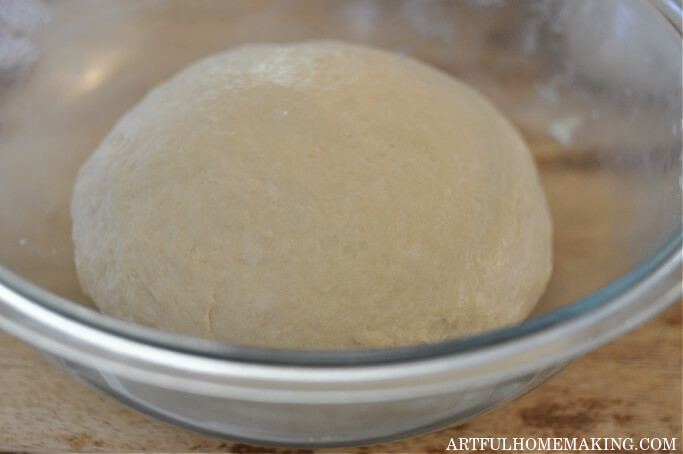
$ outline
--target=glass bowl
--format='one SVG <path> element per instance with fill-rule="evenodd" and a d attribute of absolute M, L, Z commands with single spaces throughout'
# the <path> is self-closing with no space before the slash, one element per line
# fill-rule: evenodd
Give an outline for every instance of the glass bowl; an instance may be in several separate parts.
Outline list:
<path fill-rule="evenodd" d="M 524 393 L 544 382 L 576 357 L 642 323 L 679 298 L 681 291 L 681 8 L 672 0 L 637 0 L 472 0 L 376 1 L 238 0 L 227 2 L 170 0 L 49 2 L 9 0 L 0 9 L 0 327 L 30 344 L 79 380 L 140 411 L 193 430 L 260 444 L 299 446 L 331 446 L 368 443 L 408 436 L 463 421 Z M 323 38 L 365 43 L 414 56 L 458 77 L 487 95 L 522 131 L 536 158 L 554 218 L 554 274 L 534 316 L 514 326 L 437 343 L 378 349 L 334 351 L 302 351 L 253 348 L 179 336 L 99 315 L 79 288 L 74 271 L 68 206 L 76 170 L 120 116 L 156 84 L 197 58 L 246 42 L 286 42 Z"/>

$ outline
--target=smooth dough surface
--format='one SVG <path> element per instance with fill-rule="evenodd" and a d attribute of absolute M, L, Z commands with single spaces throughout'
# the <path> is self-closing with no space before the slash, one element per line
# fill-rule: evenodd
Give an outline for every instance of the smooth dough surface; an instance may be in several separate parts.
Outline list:
<path fill-rule="evenodd" d="M 72 200 L 73 233 L 76 266 L 83 289 L 106 314 L 171 331 L 241 344 L 293 348 L 348 348 L 434 341 L 496 327 L 524 319 L 543 292 L 551 270 L 551 221 L 532 157 L 520 135 L 492 105 L 464 84 L 413 59 L 369 48 L 333 42 L 310 42 L 291 45 L 248 45 L 198 61 L 151 91 L 137 106 L 124 115 L 79 172 Z"/>

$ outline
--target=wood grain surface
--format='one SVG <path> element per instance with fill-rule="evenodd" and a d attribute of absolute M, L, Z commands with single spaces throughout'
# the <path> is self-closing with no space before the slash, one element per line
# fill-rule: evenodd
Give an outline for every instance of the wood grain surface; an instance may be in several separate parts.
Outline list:
<path fill-rule="evenodd" d="M 632 437 L 636 440 L 646 437 L 676 437 L 678 450 L 682 444 L 681 340 L 681 304 L 677 304 L 658 317 L 615 341 L 582 357 L 540 388 L 498 409 L 464 424 L 406 440 L 365 447 L 328 450 L 291 450 L 256 447 L 195 434 L 140 415 L 75 382 L 66 374 L 53 367 L 29 347 L 4 333 L 0 333 L 0 452 L 186 452 L 281 453 L 302 452 L 404 453 L 444 452 L 451 437 Z"/>

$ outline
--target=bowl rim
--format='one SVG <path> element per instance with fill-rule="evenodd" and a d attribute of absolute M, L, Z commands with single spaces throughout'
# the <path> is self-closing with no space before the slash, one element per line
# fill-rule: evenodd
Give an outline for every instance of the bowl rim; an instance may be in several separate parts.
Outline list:
<path fill-rule="evenodd" d="M 680 269 L 682 260 L 683 228 L 679 230 L 656 252 L 625 274 L 587 295 L 561 307 L 527 319 L 517 324 L 468 336 L 433 343 L 355 350 L 290 350 L 244 346 L 174 334 L 116 319 L 77 304 L 45 290 L 14 274 L 0 264 L 0 327 L 37 347 L 58 355 L 71 348 L 82 352 L 104 347 L 97 344 L 104 339 L 87 337 L 94 332 L 105 334 L 108 342 L 118 340 L 130 342 L 126 348 L 117 350 L 117 354 L 134 361 L 149 361 L 149 356 L 138 354 L 138 348 L 130 349 L 130 345 L 146 346 L 158 351 L 172 352 L 188 357 L 266 366 L 339 367 L 377 366 L 457 356 L 465 356 L 487 350 L 510 347 L 530 336 L 547 336 L 549 331 L 560 326 L 573 330 L 570 337 L 576 338 L 576 334 L 583 331 L 576 323 L 583 318 L 594 316 L 599 309 L 604 309 L 600 319 L 623 305 L 634 309 L 634 304 L 640 304 L 641 322 L 653 316 L 680 297 L 681 289 Z M 680 35 L 682 12 L 674 0 L 649 0 L 651 4 L 673 25 Z M 613 326 L 609 336 L 605 336 L 603 343 L 626 330 Z M 577 347 L 595 346 L 595 342 L 587 340 Z M 67 324 L 73 328 L 70 332 L 63 329 Z M 44 335 L 39 339 L 34 335 L 38 332 Z M 669 285 L 677 274 L 674 286 Z M 72 352 L 74 360 L 80 356 Z"/>
<path fill-rule="evenodd" d="M 303 350 L 267 348 L 233 344 L 196 337 L 171 333 L 158 329 L 121 320 L 73 302 L 43 289 L 0 266 L 0 305 L 13 297 L 19 297 L 33 305 L 37 305 L 75 322 L 89 326 L 111 334 L 156 347 L 205 357 L 256 363 L 311 366 L 342 366 L 372 364 L 381 364 L 443 356 L 473 351 L 506 343 L 515 339 L 549 330 L 555 326 L 576 318 L 611 302 L 619 296 L 626 296 L 641 282 L 668 265 L 680 267 L 683 262 L 683 226 L 659 250 L 628 272 L 585 296 L 563 306 L 529 318 L 515 324 L 466 336 L 430 343 L 377 348 L 337 350 Z M 0 329 L 4 312 L 0 310 Z"/>

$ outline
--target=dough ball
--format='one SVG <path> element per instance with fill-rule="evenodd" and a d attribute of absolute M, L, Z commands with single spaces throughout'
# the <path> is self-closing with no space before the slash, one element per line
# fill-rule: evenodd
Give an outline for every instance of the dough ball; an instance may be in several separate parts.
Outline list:
<path fill-rule="evenodd" d="M 291 348 L 350 348 L 436 341 L 520 321 L 529 313 L 544 289 L 551 270 L 551 222 L 531 154 L 519 134 L 490 103 L 462 83 L 410 58 L 364 47 L 331 42 L 310 42 L 291 45 L 249 45 L 200 60 L 151 91 L 137 106 L 124 115 L 79 171 L 72 199 L 73 233 L 76 266 L 83 290 L 105 314 L 171 331 L 241 344 Z"/>

